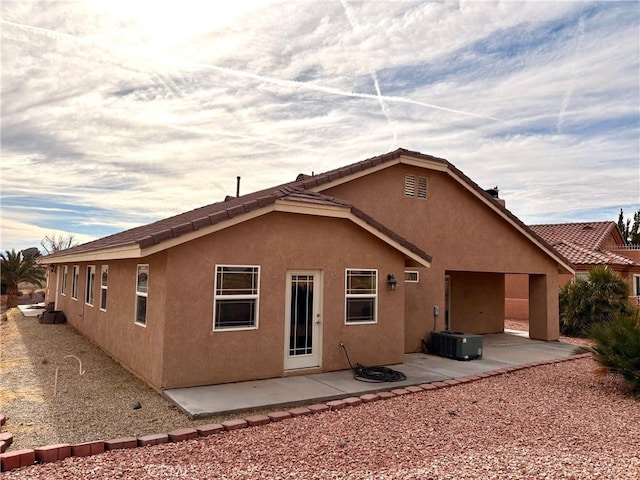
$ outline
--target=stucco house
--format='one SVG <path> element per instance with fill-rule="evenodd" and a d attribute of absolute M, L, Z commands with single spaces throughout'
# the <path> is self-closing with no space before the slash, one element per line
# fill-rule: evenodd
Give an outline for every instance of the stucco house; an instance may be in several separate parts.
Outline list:
<path fill-rule="evenodd" d="M 532 338 L 555 341 L 559 335 L 558 306 L 558 274 L 574 275 L 571 263 L 447 160 L 401 149 L 321 174 L 299 176 L 295 181 L 213 204 L 43 257 L 40 261 L 49 266 L 48 297 L 75 328 L 156 389 L 223 383 L 344 369 L 348 366 L 339 342 L 346 344 L 352 357 L 364 365 L 401 364 L 405 353 L 419 350 L 431 331 L 447 329 L 479 334 L 503 332 L 505 312 L 505 274 L 527 273 Z"/>
<path fill-rule="evenodd" d="M 530 225 L 531 230 L 551 245 L 574 265 L 576 277 L 586 277 L 591 270 L 599 266 L 605 266 L 625 279 L 629 286 L 629 299 L 632 304 L 640 305 L 640 248 L 627 245 L 620 232 L 616 223 L 612 221 Z M 506 314 L 507 318 L 527 319 L 529 302 L 526 275 L 508 275 L 506 281 Z M 575 276 L 562 272 L 559 276 L 559 289 Z"/>

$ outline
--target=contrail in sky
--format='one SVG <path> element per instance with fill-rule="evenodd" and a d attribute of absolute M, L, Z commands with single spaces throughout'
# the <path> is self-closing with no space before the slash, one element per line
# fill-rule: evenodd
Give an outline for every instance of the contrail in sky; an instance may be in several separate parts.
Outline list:
<path fill-rule="evenodd" d="M 200 63 L 189 63 L 191 65 L 216 71 L 230 75 L 283 86 L 317 91 L 339 96 L 377 100 L 382 99 L 388 102 L 410 104 L 467 116 L 500 122 L 504 121 L 498 118 L 455 109 L 402 97 L 381 95 L 381 96 L 365 93 L 341 90 L 336 88 L 319 85 L 308 82 L 304 82 L 292 80 L 285 80 L 219 66 L 215 65 Z"/>
<path fill-rule="evenodd" d="M 397 140 L 397 129 L 391 117 L 389 110 L 382 97 L 378 79 L 375 69 L 370 69 L 370 75 L 373 81 L 375 88 L 377 97 L 382 110 L 393 133 L 393 138 L 392 143 L 389 149 L 390 151 L 395 148 Z M 358 30 L 357 24 L 347 4 L 346 0 L 341 0 L 344 11 L 354 33 Z"/>
<path fill-rule="evenodd" d="M 205 63 L 183 62 L 183 66 L 197 67 L 211 70 L 241 78 L 252 79 L 261 82 L 274 84 L 291 88 L 316 91 L 338 96 L 367 99 L 394 103 L 409 104 L 475 118 L 503 122 L 501 119 L 494 117 L 446 107 L 430 103 L 418 101 L 403 97 L 381 95 L 378 87 L 376 95 L 339 89 L 311 83 L 277 78 Z M 91 39 L 87 39 L 54 30 L 17 23 L 0 19 L 0 23 L 36 32 L 48 36 L 53 35 L 101 48 L 108 52 L 112 52 L 111 46 L 101 44 Z M 139 71 L 137 67 L 133 70 Z M 163 58 L 158 60 L 162 62 Z"/>
<path fill-rule="evenodd" d="M 562 100 L 556 124 L 557 132 L 561 133 L 562 128 L 564 121 L 564 117 L 574 92 L 576 85 L 577 73 L 575 59 L 572 63 L 572 72 L 571 82 Z M 584 37 L 584 18 L 581 18 L 579 22 L 579 30 L 580 34 L 576 48 L 576 52 L 580 52 Z"/>

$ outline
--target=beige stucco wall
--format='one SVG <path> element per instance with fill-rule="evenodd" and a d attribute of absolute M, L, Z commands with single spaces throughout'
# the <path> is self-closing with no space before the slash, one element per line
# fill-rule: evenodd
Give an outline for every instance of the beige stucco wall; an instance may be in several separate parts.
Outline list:
<path fill-rule="evenodd" d="M 529 316 L 529 303 L 528 299 L 529 277 L 527 274 L 507 274 L 505 277 L 505 318 L 528 320 Z"/>
<path fill-rule="evenodd" d="M 468 272 L 449 272 L 451 280 L 451 330 L 469 333 L 498 333 L 504 331 L 504 275 L 496 273 Z M 478 288 L 479 284 L 483 288 Z"/>
<path fill-rule="evenodd" d="M 386 283 L 386 273 L 394 273 L 397 278 L 402 278 L 404 259 L 400 253 L 347 220 L 296 214 L 272 213 L 168 250 L 167 283 L 165 365 L 162 383 L 164 388 L 217 383 L 282 376 L 284 372 L 286 274 L 288 269 L 321 270 L 323 278 L 322 301 L 322 371 L 349 368 L 339 342 L 345 342 L 353 361 L 371 365 L 402 363 L 404 347 L 404 285 L 400 284 L 396 292 L 389 292 Z M 215 264 L 260 265 L 259 329 L 254 330 L 230 331 L 213 331 L 213 300 Z M 378 269 L 378 323 L 370 325 L 345 325 L 345 268 Z"/>
<path fill-rule="evenodd" d="M 557 276 L 558 264 L 521 234 L 509 223 L 445 172 L 429 171 L 408 165 L 399 164 L 350 182 L 324 189 L 324 193 L 348 200 L 384 224 L 413 242 L 433 256 L 431 267 L 422 278 L 418 288 L 407 288 L 406 333 L 406 352 L 419 350 L 421 338 L 433 329 L 433 305 L 439 305 L 442 312 L 444 305 L 444 277 L 448 272 L 523 273 L 551 274 Z M 478 332 L 488 333 L 497 331 L 494 318 L 504 312 L 504 287 L 499 301 L 492 295 L 499 295 L 497 284 L 486 286 L 480 283 L 467 288 L 468 293 L 478 300 L 477 310 L 484 312 L 488 320 L 475 324 L 474 329 Z M 427 200 L 404 197 L 404 181 L 406 173 L 428 178 L 428 196 Z M 557 322 L 556 307 L 551 306 L 544 322 Z M 455 316 L 463 307 L 452 305 L 452 325 L 463 320 Z M 444 314 L 437 318 L 436 330 L 444 329 Z M 545 327 L 544 331 L 553 331 Z"/>
<path fill-rule="evenodd" d="M 58 295 L 57 309 L 64 311 L 68 322 L 80 332 L 92 340 L 116 360 L 155 388 L 159 388 L 161 383 L 164 322 L 166 254 L 161 253 L 144 259 L 68 264 L 67 293 Z M 149 264 L 149 286 L 146 328 L 134 323 L 137 264 Z M 107 311 L 100 311 L 100 280 L 101 268 L 104 263 L 109 266 Z M 94 303 L 92 307 L 85 303 L 87 265 L 96 265 L 96 278 L 94 286 Z M 71 298 L 72 274 L 72 266 L 77 264 L 80 268 L 77 300 Z M 61 276 L 63 265 L 57 265 Z M 63 355 L 77 352 L 59 352 Z"/>

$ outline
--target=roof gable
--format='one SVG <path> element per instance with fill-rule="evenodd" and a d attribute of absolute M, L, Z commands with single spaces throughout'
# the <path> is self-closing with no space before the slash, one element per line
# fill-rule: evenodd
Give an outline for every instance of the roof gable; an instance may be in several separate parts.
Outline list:
<path fill-rule="evenodd" d="M 549 256 L 570 273 L 574 273 L 574 268 L 571 262 L 545 240 L 514 215 L 499 201 L 482 188 L 447 160 L 413 151 L 400 148 L 393 152 L 371 158 L 327 172 L 310 177 L 301 175 L 298 176 L 299 184 L 305 188 L 320 192 L 324 191 L 334 186 L 354 180 L 368 174 L 402 163 L 422 168 L 444 172 L 488 207 L 492 209 Z"/>

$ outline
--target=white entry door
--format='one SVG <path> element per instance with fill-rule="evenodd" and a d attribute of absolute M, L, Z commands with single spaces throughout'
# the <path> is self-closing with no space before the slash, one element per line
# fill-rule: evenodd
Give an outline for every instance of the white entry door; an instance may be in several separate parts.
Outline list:
<path fill-rule="evenodd" d="M 285 345 L 284 366 L 285 370 L 319 367 L 321 363 L 322 329 L 322 319 L 320 311 L 322 288 L 320 271 L 289 271 L 287 275 Z"/>

